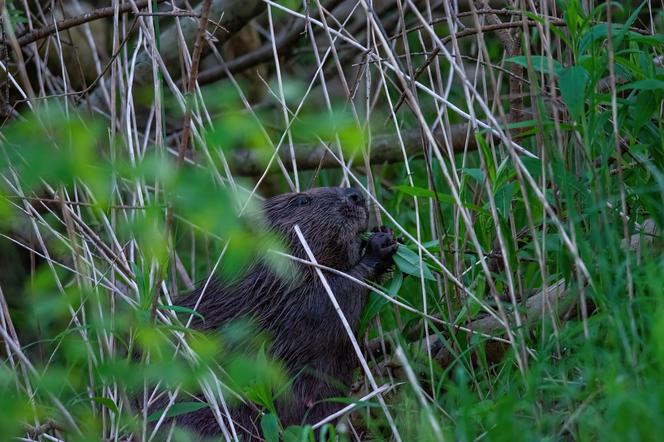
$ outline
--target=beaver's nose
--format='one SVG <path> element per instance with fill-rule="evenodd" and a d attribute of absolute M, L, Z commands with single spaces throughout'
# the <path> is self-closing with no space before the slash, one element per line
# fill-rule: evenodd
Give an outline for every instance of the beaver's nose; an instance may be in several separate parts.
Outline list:
<path fill-rule="evenodd" d="M 345 194 L 348 201 L 358 206 L 364 206 L 365 204 L 365 200 L 364 198 L 357 189 L 353 188 L 348 188 L 346 189 L 345 190 Z"/>

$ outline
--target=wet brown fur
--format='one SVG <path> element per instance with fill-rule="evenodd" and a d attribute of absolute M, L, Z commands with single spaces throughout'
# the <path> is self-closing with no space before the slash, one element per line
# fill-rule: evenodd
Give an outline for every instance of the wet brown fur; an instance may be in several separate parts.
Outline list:
<path fill-rule="evenodd" d="M 283 426 L 315 423 L 342 408 L 344 404 L 324 400 L 347 395 L 357 360 L 346 332 L 316 273 L 310 266 L 296 264 L 298 278 L 281 278 L 264 262 L 257 262 L 237 281 L 225 284 L 216 280 L 182 298 L 177 304 L 197 310 L 205 318 L 204 322 L 197 319 L 191 326 L 203 330 L 215 330 L 238 318 L 249 317 L 271 337 L 270 355 L 282 361 L 293 381 L 289 394 L 276 401 L 277 413 Z M 333 188 L 315 188 L 302 193 L 290 193 L 277 196 L 264 202 L 264 211 L 270 228 L 285 240 L 292 254 L 307 259 L 293 228 L 298 225 L 320 264 L 343 271 L 359 279 L 376 280 L 390 265 L 396 246 L 393 236 L 386 230 L 372 235 L 366 245 L 358 236 L 367 229 L 367 211 L 364 199 L 355 189 Z M 356 329 L 368 292 L 365 288 L 342 276 L 325 272 L 326 279 L 352 328 Z M 260 413 L 251 407 L 242 405 L 231 410 L 235 428 L 244 440 L 261 440 Z M 206 408 L 177 418 L 178 425 L 185 426 L 204 436 L 218 436 L 221 430 L 211 411 Z"/>

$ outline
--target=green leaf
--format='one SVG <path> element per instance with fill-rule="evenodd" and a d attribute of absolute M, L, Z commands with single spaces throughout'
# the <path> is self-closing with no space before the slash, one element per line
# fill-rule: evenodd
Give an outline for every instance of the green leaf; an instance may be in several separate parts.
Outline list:
<path fill-rule="evenodd" d="M 205 318 L 198 312 L 192 309 L 183 306 L 175 305 L 159 305 L 158 307 L 159 309 L 168 310 L 174 311 L 178 313 L 182 313 L 196 316 L 200 319 L 205 322 Z"/>
<path fill-rule="evenodd" d="M 484 173 L 481 169 L 477 168 L 464 168 L 463 167 L 462 172 L 467 175 L 471 178 L 475 180 L 478 184 L 483 184 L 484 178 Z"/>
<path fill-rule="evenodd" d="M 485 139 L 483 135 L 478 133 L 474 136 L 477 140 L 477 144 L 480 148 L 480 151 L 484 157 L 484 161 L 486 168 L 487 175 L 489 178 L 489 183 L 495 184 L 496 180 L 496 165 L 493 160 L 493 156 L 491 153 L 491 149 Z"/>
<path fill-rule="evenodd" d="M 311 433 L 311 425 L 305 426 L 290 426 L 286 428 L 283 434 L 283 442 L 307 442 L 314 439 L 309 437 Z"/>
<path fill-rule="evenodd" d="M 495 183 L 497 187 L 501 187 L 511 179 L 515 176 L 516 173 L 514 169 L 512 161 L 507 157 L 501 162 L 498 168 L 496 178 L 496 183 Z"/>
<path fill-rule="evenodd" d="M 644 44 L 653 46 L 658 45 L 664 42 L 664 34 L 646 35 L 635 33 L 635 35 L 630 35 L 630 41 Z"/>
<path fill-rule="evenodd" d="M 630 107 L 629 114 L 633 124 L 632 133 L 637 134 L 642 127 L 650 121 L 652 115 L 656 112 L 659 105 L 659 100 L 656 100 L 655 93 L 646 90 L 637 93 L 634 103 Z"/>
<path fill-rule="evenodd" d="M 120 412 L 119 411 L 116 404 L 110 399 L 105 397 L 92 397 L 91 400 L 107 408 L 111 411 L 116 415 Z"/>
<path fill-rule="evenodd" d="M 441 192 L 436 193 L 431 190 L 419 187 L 412 186 L 406 185 L 399 185 L 392 188 L 404 194 L 416 197 L 429 198 L 436 199 L 442 203 L 450 205 L 456 205 L 456 202 L 453 197 L 440 193 Z M 478 211 L 482 209 L 476 205 L 466 203 L 462 203 L 463 207 L 464 207 Z"/>
<path fill-rule="evenodd" d="M 438 199 L 440 201 L 444 203 L 451 204 L 455 204 L 454 200 L 451 196 L 442 194 L 439 192 L 437 193 L 431 190 L 419 187 L 412 186 L 406 185 L 399 185 L 394 187 L 394 189 L 400 192 L 408 195 L 417 197 Z"/>
<path fill-rule="evenodd" d="M 583 115 L 584 107 L 586 87 L 590 79 L 588 72 L 582 66 L 573 66 L 571 67 L 562 69 L 559 74 L 559 84 L 562 97 L 573 119 L 577 120 Z"/>
<path fill-rule="evenodd" d="M 645 79 L 628 83 L 617 88 L 618 91 L 631 90 L 664 90 L 664 81 L 656 79 Z"/>
<path fill-rule="evenodd" d="M 319 439 L 321 441 L 327 441 L 327 442 L 331 441 L 344 440 L 337 437 L 336 428 L 333 424 L 328 423 L 323 426 L 320 430 L 320 434 Z"/>
<path fill-rule="evenodd" d="M 525 157 L 521 160 L 523 161 L 525 167 L 534 179 L 538 179 L 542 173 L 542 163 L 540 159 L 537 159 Z"/>
<path fill-rule="evenodd" d="M 482 307 L 480 303 L 476 301 L 472 298 L 468 298 L 467 302 L 463 306 L 459 312 L 455 320 L 454 319 L 454 324 L 459 324 L 465 321 L 469 318 L 475 317 L 480 311 Z M 483 276 L 481 279 L 484 280 Z"/>
<path fill-rule="evenodd" d="M 263 416 L 260 423 L 264 438 L 265 438 L 266 442 L 279 442 L 279 424 L 278 419 L 274 413 L 268 413 Z"/>
<path fill-rule="evenodd" d="M 389 284 L 386 288 L 386 293 L 392 297 L 396 296 L 401 287 L 403 280 L 403 275 L 400 271 L 395 271 L 393 276 L 390 281 Z"/>
<path fill-rule="evenodd" d="M 581 15 L 581 9 L 578 0 L 571 0 L 565 3 L 563 11 L 563 16 L 564 20 L 567 24 L 567 28 L 570 35 L 573 40 L 575 40 L 581 23 L 583 22 L 583 18 Z"/>
<path fill-rule="evenodd" d="M 557 36 L 569 46 L 570 42 L 566 33 L 556 26 L 551 24 L 549 28 Z M 531 12 L 525 11 L 525 15 L 531 20 L 539 23 L 545 26 L 547 19 L 540 15 Z"/>
<path fill-rule="evenodd" d="M 608 28 L 606 23 L 602 23 L 596 25 L 592 27 L 586 32 L 582 36 L 579 43 L 579 48 L 578 50 L 579 54 L 583 54 L 588 48 L 592 44 L 597 40 L 606 38 L 608 34 Z M 614 24 L 613 34 L 619 32 L 621 28 Z"/>
<path fill-rule="evenodd" d="M 538 72 L 546 74 L 556 74 L 562 69 L 562 65 L 556 60 L 551 60 L 553 72 L 550 71 L 549 66 L 549 61 L 547 57 L 543 56 L 530 56 L 533 68 Z M 528 61 L 526 56 L 509 57 L 506 61 L 517 64 L 529 69 Z"/>
<path fill-rule="evenodd" d="M 638 17 L 642 9 L 648 1 L 643 0 L 637 8 L 635 8 L 626 22 L 622 24 L 622 28 L 619 34 L 615 38 L 613 43 L 614 47 L 619 46 L 625 36 L 629 33 L 634 33 L 628 29 L 632 26 Z"/>
<path fill-rule="evenodd" d="M 209 406 L 205 403 L 199 402 L 181 402 L 173 404 L 166 413 L 167 418 L 181 415 L 196 411 L 205 408 Z M 163 413 L 162 409 L 151 414 L 147 418 L 148 422 L 154 422 L 160 419 Z"/>
<path fill-rule="evenodd" d="M 504 185 L 499 188 L 496 192 L 494 197 L 497 210 L 502 217 L 506 219 L 511 209 L 511 205 L 514 195 L 517 182 L 512 182 Z"/>
<path fill-rule="evenodd" d="M 396 253 L 394 256 L 394 260 L 397 267 L 401 272 L 420 278 L 420 260 L 418 255 L 414 251 L 403 245 L 399 245 Z M 422 272 L 425 279 L 435 281 L 435 277 L 426 263 L 423 260 L 421 263 L 423 267 Z"/>
<path fill-rule="evenodd" d="M 579 54 L 582 54 L 598 40 L 603 40 L 607 38 L 609 29 L 607 23 L 600 23 L 590 28 L 587 32 L 583 34 L 579 43 Z M 613 23 L 611 29 L 611 34 L 613 38 L 613 44 L 615 48 L 620 45 L 625 36 L 627 36 L 631 39 L 634 38 L 638 39 L 642 35 L 629 30 L 630 24 Z M 637 17 L 633 13 L 631 19 Z"/>
<path fill-rule="evenodd" d="M 262 379 L 258 377 L 254 381 L 246 387 L 244 391 L 245 395 L 254 402 L 259 404 L 271 411 L 275 411 L 273 385 L 268 378 Z M 260 348 L 256 356 L 255 363 L 256 367 L 269 367 L 270 362 L 265 347 L 265 343 L 263 343 Z"/>
<path fill-rule="evenodd" d="M 382 311 L 382 309 L 390 302 L 385 297 L 373 292 L 371 292 L 368 300 L 362 312 L 359 328 L 360 334 L 365 331 L 371 320 Z M 393 276 L 384 291 L 391 297 L 395 297 L 400 289 L 402 285 L 404 277 L 403 273 L 397 269 L 393 272 Z"/>

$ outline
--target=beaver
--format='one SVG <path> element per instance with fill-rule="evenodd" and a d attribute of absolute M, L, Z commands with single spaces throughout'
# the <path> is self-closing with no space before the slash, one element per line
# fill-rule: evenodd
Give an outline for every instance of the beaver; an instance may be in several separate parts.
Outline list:
<path fill-rule="evenodd" d="M 290 394 L 276 400 L 276 412 L 283 426 L 313 424 L 341 409 L 344 405 L 325 400 L 349 394 L 353 371 L 358 361 L 343 325 L 313 267 L 295 263 L 297 278 L 280 277 L 265 261 L 257 261 L 235 282 L 225 283 L 215 280 L 181 298 L 176 304 L 198 311 L 206 320 L 194 319 L 192 326 L 200 330 L 215 330 L 238 318 L 249 317 L 271 337 L 270 354 L 284 365 L 291 380 Z M 386 227 L 375 228 L 366 241 L 359 237 L 368 227 L 368 211 L 364 197 L 354 188 L 326 187 L 310 189 L 304 192 L 282 194 L 266 200 L 263 209 L 269 229 L 281 237 L 293 255 L 308 260 L 293 227 L 298 224 L 319 264 L 342 271 L 360 280 L 377 281 L 390 269 L 398 245 L 391 230 Z M 323 272 L 346 318 L 355 332 L 368 294 L 368 289 L 341 275 Z M 244 440 L 261 440 L 260 413 L 245 404 L 230 410 L 236 428 Z M 187 427 L 205 437 L 219 435 L 220 429 L 209 407 L 177 417 L 177 425 Z"/>

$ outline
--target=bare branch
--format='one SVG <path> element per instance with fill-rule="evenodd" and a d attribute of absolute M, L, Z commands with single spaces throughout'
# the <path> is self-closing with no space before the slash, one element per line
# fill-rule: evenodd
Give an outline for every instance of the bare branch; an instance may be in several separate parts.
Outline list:
<path fill-rule="evenodd" d="M 17 37 L 18 44 L 22 47 L 46 37 L 57 32 L 61 32 L 70 28 L 104 18 L 111 17 L 115 14 L 116 10 L 115 6 L 111 6 L 98 9 L 73 17 L 60 20 L 38 29 L 23 33 Z M 124 14 L 131 11 L 134 6 L 129 2 L 118 7 L 118 14 Z M 145 7 L 153 0 L 140 0 L 135 2 L 136 8 L 140 9 Z M 159 4 L 165 0 L 154 0 Z"/>
<path fill-rule="evenodd" d="M 206 31 L 217 40 L 218 44 L 222 44 L 243 27 L 252 19 L 265 10 L 265 3 L 260 0 L 213 0 L 210 9 Z M 198 20 L 191 17 L 179 18 L 179 25 L 173 25 L 161 32 L 159 54 L 164 67 L 170 72 L 177 72 L 177 70 L 181 55 L 179 48 L 179 42 L 181 38 L 188 44 L 194 45 L 198 31 Z M 151 82 L 152 78 L 153 63 L 161 64 L 156 60 L 152 60 L 150 51 L 142 51 L 137 58 L 132 88 L 136 89 Z M 89 103 L 94 106 L 100 107 L 102 100 L 101 88 L 97 88 L 89 98 Z M 194 11 L 196 16 L 200 16 L 203 5 L 199 5 Z M 202 54 L 208 53 L 210 45 L 203 45 Z"/>

